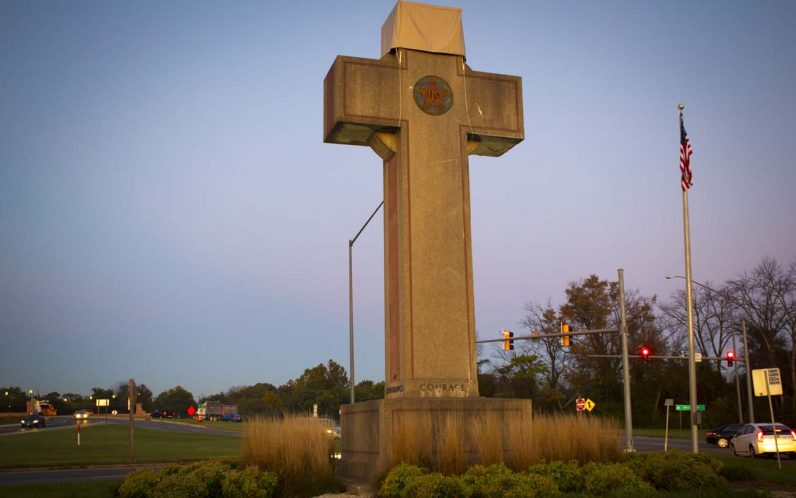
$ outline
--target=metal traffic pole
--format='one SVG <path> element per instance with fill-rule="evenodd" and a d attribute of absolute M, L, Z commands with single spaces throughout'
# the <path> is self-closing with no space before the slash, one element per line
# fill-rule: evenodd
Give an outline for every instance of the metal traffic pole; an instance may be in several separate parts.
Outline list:
<path fill-rule="evenodd" d="M 632 415 L 631 398 L 627 335 L 626 312 L 625 305 L 623 269 L 618 270 L 618 276 L 620 307 L 620 330 L 623 366 L 624 396 L 625 428 L 626 441 L 625 452 L 634 452 L 632 428 Z"/>
<path fill-rule="evenodd" d="M 755 419 L 754 415 L 753 396 L 751 378 L 751 366 L 749 358 L 749 351 L 746 330 L 746 321 L 742 319 L 742 334 L 744 345 L 746 377 L 747 388 L 748 404 L 749 422 L 754 423 Z"/>
<path fill-rule="evenodd" d="M 739 423 L 743 423 L 743 419 L 742 400 L 739 380 L 738 367 L 737 361 L 734 361 L 734 370 L 735 380 L 737 395 L 738 411 L 739 417 Z M 732 349 L 734 355 L 736 350 L 735 335 L 736 331 L 733 329 L 732 338 Z"/>

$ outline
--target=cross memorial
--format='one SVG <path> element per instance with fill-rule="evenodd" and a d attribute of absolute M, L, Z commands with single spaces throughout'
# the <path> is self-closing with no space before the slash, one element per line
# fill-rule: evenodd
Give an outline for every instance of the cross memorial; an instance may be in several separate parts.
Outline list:
<path fill-rule="evenodd" d="M 324 142 L 371 147 L 383 160 L 385 281 L 385 398 L 455 398 L 478 397 L 475 342 L 468 155 L 500 156 L 524 138 L 521 77 L 473 71 L 466 63 L 460 9 L 399 1 L 382 28 L 382 56 L 379 60 L 338 55 L 324 81 Z"/>

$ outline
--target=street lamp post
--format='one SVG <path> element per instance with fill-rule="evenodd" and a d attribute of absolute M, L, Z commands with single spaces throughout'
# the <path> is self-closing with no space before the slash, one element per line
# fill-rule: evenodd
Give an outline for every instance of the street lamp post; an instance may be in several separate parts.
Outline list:
<path fill-rule="evenodd" d="M 371 220 L 382 206 L 384 202 L 382 201 L 373 212 L 354 237 L 348 241 L 349 279 L 349 345 L 350 367 L 350 402 L 352 405 L 355 401 L 355 372 L 354 349 L 353 294 L 352 248 L 357 239 Z"/>
<path fill-rule="evenodd" d="M 744 359 L 746 374 L 747 394 L 747 398 L 749 417 L 749 422 L 754 424 L 754 414 L 753 399 L 751 381 L 751 366 L 749 356 L 749 351 L 746 330 L 746 322 L 744 318 L 741 321 L 741 328 L 744 347 Z M 718 295 L 726 298 L 737 305 L 739 304 L 732 296 L 716 290 L 703 283 L 697 281 L 691 280 L 692 283 Z M 739 381 L 737 375 L 737 365 L 736 368 L 736 388 L 738 393 L 739 411 L 740 409 L 740 392 Z M 666 275 L 665 279 L 670 279 L 677 278 L 684 279 L 685 277 L 678 275 Z M 734 337 L 735 331 L 733 331 L 733 349 L 735 349 L 734 342 Z"/>

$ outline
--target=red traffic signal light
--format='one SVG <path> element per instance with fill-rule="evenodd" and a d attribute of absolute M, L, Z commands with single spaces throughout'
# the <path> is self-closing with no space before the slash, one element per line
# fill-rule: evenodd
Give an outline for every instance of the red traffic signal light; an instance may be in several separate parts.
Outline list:
<path fill-rule="evenodd" d="M 732 367 L 735 359 L 735 352 L 731 350 L 728 350 L 726 354 L 727 365 L 728 367 Z"/>
<path fill-rule="evenodd" d="M 639 349 L 639 353 L 645 362 L 649 361 L 649 355 L 650 357 L 652 351 L 650 347 L 645 345 L 644 345 Z"/>

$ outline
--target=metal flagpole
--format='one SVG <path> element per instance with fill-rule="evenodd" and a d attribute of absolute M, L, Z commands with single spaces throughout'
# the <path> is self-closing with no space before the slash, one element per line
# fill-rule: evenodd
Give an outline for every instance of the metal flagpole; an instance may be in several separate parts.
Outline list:
<path fill-rule="evenodd" d="M 690 237 L 688 202 L 688 196 L 687 192 L 690 185 L 690 175 L 683 171 L 682 188 L 684 239 L 687 313 L 688 317 L 688 331 L 689 363 L 688 367 L 689 385 L 689 397 L 691 420 L 691 433 L 692 453 L 699 454 L 698 442 L 699 438 L 697 420 L 697 396 L 695 354 L 695 346 L 693 316 L 692 283 Z M 679 103 L 681 131 L 681 144 L 680 157 L 681 170 L 685 164 L 685 168 L 688 172 L 688 166 L 690 147 L 688 147 L 682 120 L 684 105 Z"/>

